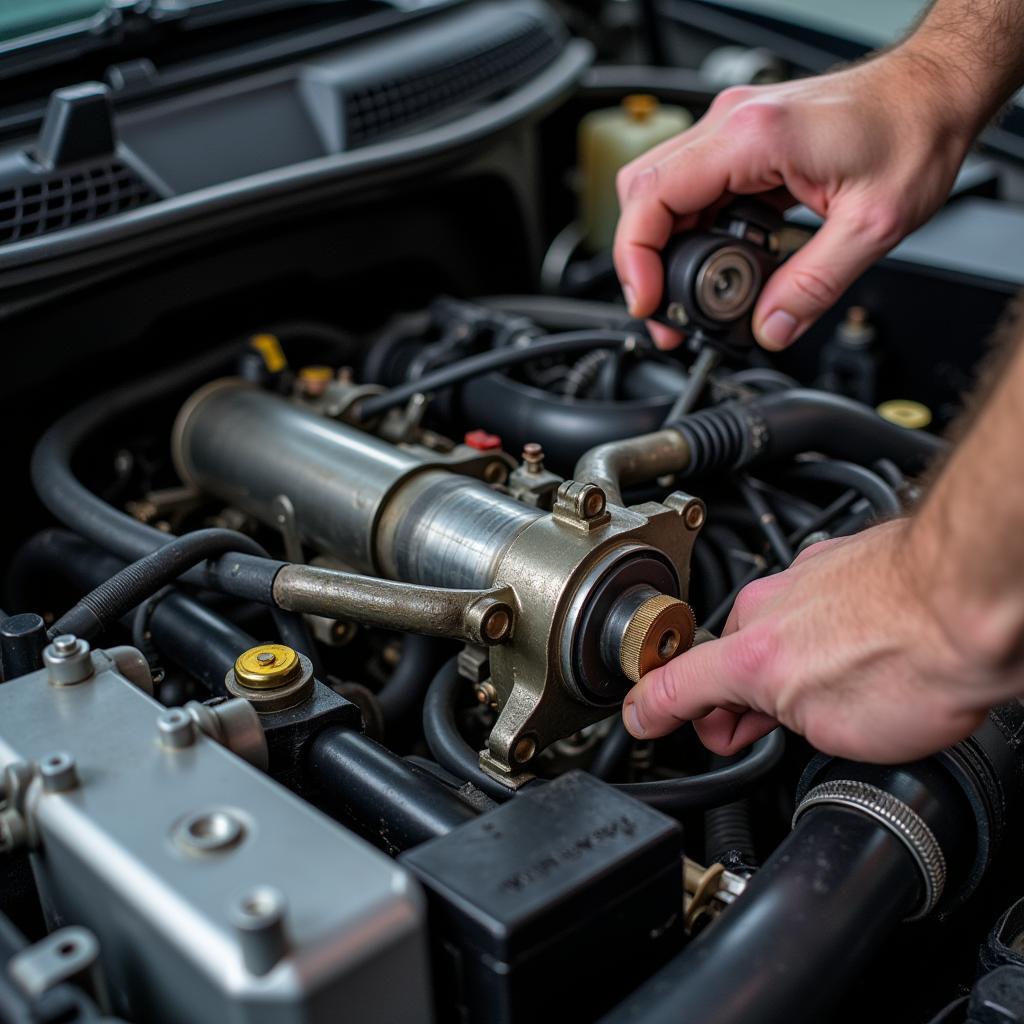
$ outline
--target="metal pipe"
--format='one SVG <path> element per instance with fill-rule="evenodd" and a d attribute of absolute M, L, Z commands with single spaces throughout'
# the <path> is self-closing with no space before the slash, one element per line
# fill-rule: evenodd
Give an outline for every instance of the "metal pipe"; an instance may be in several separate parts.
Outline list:
<path fill-rule="evenodd" d="M 278 606 L 292 611 L 353 620 L 361 624 L 485 644 L 499 643 L 510 635 L 514 616 L 513 598 L 509 589 L 475 590 L 450 589 L 403 583 L 326 568 L 289 564 L 278 572 L 273 585 L 274 599 Z"/>
<path fill-rule="evenodd" d="M 304 540 L 321 550 L 337 553 L 356 570 L 433 586 L 482 589 L 490 587 L 498 561 L 511 543 L 541 513 L 498 493 L 479 480 L 432 466 L 419 453 L 394 445 L 237 379 L 215 381 L 195 393 L 183 407 L 174 426 L 172 450 L 176 466 L 183 480 L 226 501 L 270 525 L 279 526 L 279 497 L 286 496 L 294 509 L 295 525 Z"/>
<path fill-rule="evenodd" d="M 661 475 L 684 471 L 690 462 L 690 447 L 676 428 L 666 428 L 652 433 L 603 444 L 589 450 L 577 462 L 574 473 L 575 481 L 597 484 L 604 490 L 608 501 L 619 505 L 623 504 L 622 491 L 623 486 L 649 481 Z"/>

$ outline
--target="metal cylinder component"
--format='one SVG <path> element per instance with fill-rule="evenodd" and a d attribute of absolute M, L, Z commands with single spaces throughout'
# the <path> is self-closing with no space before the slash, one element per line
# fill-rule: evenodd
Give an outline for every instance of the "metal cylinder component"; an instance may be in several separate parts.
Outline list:
<path fill-rule="evenodd" d="M 172 708 L 161 712 L 157 719 L 157 726 L 161 745 L 170 750 L 184 749 L 191 746 L 195 741 L 195 723 L 188 713 L 183 708 Z"/>
<path fill-rule="evenodd" d="M 262 975 L 268 973 L 288 951 L 288 941 L 285 928 L 286 904 L 283 894 L 275 888 L 268 886 L 259 886 L 238 899 L 231 908 L 231 919 L 239 936 L 245 963 L 251 974 Z"/>
<path fill-rule="evenodd" d="M 42 658 L 47 670 L 49 681 L 54 685 L 63 686 L 77 684 L 91 677 L 94 673 L 88 641 L 66 634 L 57 637 L 42 651 Z"/>
<path fill-rule="evenodd" d="M 500 642 L 510 634 L 514 615 L 510 592 L 503 590 L 462 590 L 403 583 L 326 568 L 302 565 L 287 565 L 279 571 L 274 581 L 274 599 L 279 607 L 293 611 L 319 614 L 363 624 L 485 644 Z"/>
<path fill-rule="evenodd" d="M 79 780 L 75 761 L 71 754 L 64 752 L 57 752 L 42 759 L 38 765 L 39 774 L 42 780 L 43 789 L 49 793 L 65 792 L 77 787 Z"/>
<path fill-rule="evenodd" d="M 622 672 L 631 682 L 636 683 L 648 672 L 663 665 L 692 645 L 696 628 L 694 613 L 688 604 L 676 598 L 663 594 L 654 593 L 646 597 L 636 606 L 620 635 L 618 664 Z"/>
<path fill-rule="evenodd" d="M 353 568 L 411 582 L 447 587 L 484 588 L 491 584 L 497 563 L 517 534 L 541 514 L 493 490 L 481 481 L 430 467 L 420 455 L 323 416 L 237 379 L 216 381 L 194 393 L 179 413 L 172 437 L 173 459 L 182 478 L 274 526 L 279 495 L 288 496 L 302 538 L 323 550 L 340 553 Z"/>
<path fill-rule="evenodd" d="M 406 481 L 381 514 L 376 542 L 376 549 L 384 575 L 405 581 L 457 588 L 485 588 L 491 586 L 501 558 L 518 535 L 542 514 L 536 509 L 528 507 L 475 481 L 440 470 L 426 470 Z"/>
<path fill-rule="evenodd" d="M 184 709 L 202 732 L 260 770 L 267 770 L 269 757 L 266 739 L 258 714 L 249 700 L 240 698 L 227 699 L 219 698 L 207 704 L 191 701 L 184 705 Z"/>
<path fill-rule="evenodd" d="M 695 287 L 696 301 L 705 315 L 714 320 L 729 321 L 739 318 L 750 309 L 759 290 L 761 282 L 760 268 L 747 251 L 739 246 L 727 246 L 717 250 L 700 267 L 697 273 Z"/>

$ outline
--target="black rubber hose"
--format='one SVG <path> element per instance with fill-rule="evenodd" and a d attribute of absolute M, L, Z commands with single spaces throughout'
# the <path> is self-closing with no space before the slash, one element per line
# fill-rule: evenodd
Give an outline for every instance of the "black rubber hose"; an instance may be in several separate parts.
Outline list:
<path fill-rule="evenodd" d="M 32 453 L 31 470 L 33 485 L 41 501 L 58 520 L 78 534 L 127 561 L 136 561 L 171 542 L 174 538 L 114 508 L 83 485 L 74 475 L 71 461 L 86 439 L 114 418 L 209 377 L 221 369 L 237 345 L 208 352 L 187 363 L 105 393 L 64 415 L 43 434 Z M 273 607 L 271 593 L 265 589 L 266 573 L 262 559 L 236 550 L 231 558 L 191 569 L 182 578 L 189 582 L 268 603 L 283 641 L 306 654 L 319 670 L 318 652 L 302 617 Z M 264 589 L 251 590 L 252 583 Z"/>
<path fill-rule="evenodd" d="M 757 866 L 752 827 L 750 803 L 748 799 L 742 799 L 704 811 L 705 844 L 705 864 L 723 863 L 727 870 L 745 872 Z"/>
<path fill-rule="evenodd" d="M 633 335 L 620 331 L 581 330 L 550 335 L 543 340 L 522 346 L 508 346 L 473 355 L 425 374 L 414 380 L 397 386 L 361 402 L 358 409 L 359 419 L 371 419 L 394 407 L 402 405 L 418 393 L 431 393 L 446 389 L 470 379 L 534 360 L 594 349 L 610 349 L 620 347 Z"/>
<path fill-rule="evenodd" d="M 230 552 L 243 552 L 265 557 L 266 553 L 262 547 L 246 535 L 228 529 L 202 529 L 177 537 L 148 555 L 126 566 L 86 595 L 50 627 L 48 632 L 51 638 L 68 632 L 85 639 L 91 639 L 165 586 L 177 580 L 189 569 L 203 561 L 216 558 Z M 266 587 L 272 588 L 273 578 L 281 564 L 265 559 L 261 570 L 268 576 Z"/>
<path fill-rule="evenodd" d="M 783 729 L 777 729 L 756 742 L 748 753 L 736 763 L 696 776 L 660 781 L 622 784 L 615 786 L 622 792 L 669 813 L 710 807 L 734 800 L 746 793 L 777 765 L 785 749 Z M 431 752 L 438 763 L 460 778 L 471 782 L 495 799 L 506 800 L 515 794 L 485 774 L 479 766 L 478 755 L 458 732 L 455 711 L 461 681 L 454 658 L 445 663 L 431 682 L 424 705 L 424 733 Z"/>
<path fill-rule="evenodd" d="M 400 659 L 390 676 L 376 695 L 385 723 L 392 724 L 403 719 L 421 704 L 431 680 L 439 667 L 450 655 L 451 645 L 435 638 L 408 633 L 402 640 Z"/>
<path fill-rule="evenodd" d="M 318 734 L 309 745 L 305 757 L 304 776 L 314 784 L 320 806 L 338 820 L 358 827 L 361 832 L 393 854 L 449 832 L 477 816 L 477 812 L 452 791 L 375 741 L 347 727 L 329 727 Z"/>
<path fill-rule="evenodd" d="M 199 602 L 172 588 L 160 598 L 149 603 L 146 627 L 156 648 L 167 658 L 209 689 L 213 695 L 222 696 L 227 693 L 224 684 L 226 674 L 240 653 L 255 645 L 254 638 Z M 27 589 L 35 578 L 59 575 L 79 590 L 88 590 L 117 573 L 124 563 L 69 531 L 49 528 L 33 536 L 18 551 L 12 564 L 11 574 L 15 591 Z"/>
<path fill-rule="evenodd" d="M 717 606 L 725 597 L 729 590 L 729 584 L 725 570 L 720 562 L 712 545 L 701 535 L 694 544 L 692 551 L 691 590 L 691 601 L 693 596 L 694 579 L 701 599 L 701 606 L 698 612 L 698 620 L 702 619 L 704 613 Z"/>
<path fill-rule="evenodd" d="M 858 464 L 841 460 L 815 460 L 801 463 L 787 470 L 785 476 L 787 480 L 798 480 L 830 483 L 859 492 L 871 505 L 877 519 L 901 515 L 903 510 L 898 496 L 893 488 L 878 474 Z"/>
<path fill-rule="evenodd" d="M 710 1024 L 800 1024 L 833 1019 L 829 1011 L 881 947 L 885 938 L 913 909 L 919 894 L 919 871 L 905 844 L 883 824 L 857 810 L 830 806 L 811 809 L 753 877 L 741 897 L 687 947 L 602 1020 L 606 1024 L 679 1024 L 682 1020 Z"/>
<path fill-rule="evenodd" d="M 635 741 L 625 728 L 620 719 L 612 722 L 611 729 L 600 745 L 588 769 L 591 774 L 601 779 L 606 780 L 612 779 L 628 756 Z"/>

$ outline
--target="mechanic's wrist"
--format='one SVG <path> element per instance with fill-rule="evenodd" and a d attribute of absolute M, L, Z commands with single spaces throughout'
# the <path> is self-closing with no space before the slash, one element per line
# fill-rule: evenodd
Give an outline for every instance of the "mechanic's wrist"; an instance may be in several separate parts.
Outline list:
<path fill-rule="evenodd" d="M 942 526 L 943 515 L 937 513 L 935 495 L 920 512 L 907 520 L 899 561 L 901 574 L 919 606 L 939 628 L 942 636 L 956 655 L 963 659 L 966 674 L 985 677 L 998 688 L 1005 676 L 1012 686 L 1024 663 L 1024 601 L 1011 595 L 994 592 L 981 586 L 962 560 L 975 557 L 973 550 L 961 551 L 959 541 Z"/>

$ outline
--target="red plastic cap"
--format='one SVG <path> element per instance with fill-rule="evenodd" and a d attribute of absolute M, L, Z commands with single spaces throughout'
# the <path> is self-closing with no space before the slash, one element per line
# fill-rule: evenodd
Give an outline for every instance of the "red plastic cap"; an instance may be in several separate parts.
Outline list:
<path fill-rule="evenodd" d="M 464 443 L 471 448 L 482 451 L 488 451 L 501 449 L 502 445 L 501 438 L 482 429 L 476 429 L 466 433 L 464 437 Z"/>

